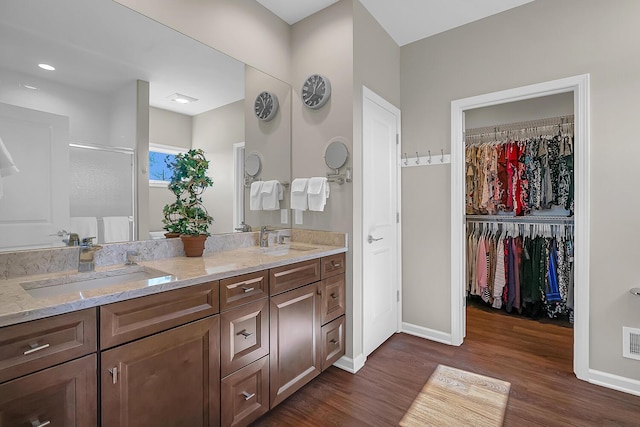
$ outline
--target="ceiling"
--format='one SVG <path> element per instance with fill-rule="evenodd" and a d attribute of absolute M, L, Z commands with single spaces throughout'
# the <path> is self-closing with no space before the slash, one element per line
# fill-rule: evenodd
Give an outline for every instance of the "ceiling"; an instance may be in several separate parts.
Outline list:
<path fill-rule="evenodd" d="M 394 40 L 400 46 L 405 45 L 424 38 L 504 11 L 528 3 L 534 0 L 392 0 L 359 0 Z M 338 1 L 336 0 L 256 0 L 283 20 L 291 25 Z"/>

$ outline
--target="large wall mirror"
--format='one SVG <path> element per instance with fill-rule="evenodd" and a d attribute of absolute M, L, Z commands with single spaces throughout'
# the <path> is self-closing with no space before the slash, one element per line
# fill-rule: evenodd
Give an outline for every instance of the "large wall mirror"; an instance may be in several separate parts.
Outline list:
<path fill-rule="evenodd" d="M 176 151 L 202 147 L 210 163 L 210 175 L 215 183 L 203 196 L 205 206 L 214 219 L 211 234 L 233 232 L 243 220 L 254 225 L 280 225 L 280 216 L 270 212 L 249 212 L 243 169 L 245 155 L 258 154 L 263 161 L 261 178 L 290 181 L 291 107 L 291 87 L 282 82 L 110 0 L 2 0 L 0 4 L 0 163 L 11 160 L 19 172 L 0 174 L 0 251 L 64 245 L 58 230 L 98 235 L 100 242 L 143 240 L 162 234 L 162 207 L 173 200 L 173 195 L 161 184 L 163 156 Z M 278 94 L 280 112 L 267 123 L 254 116 L 254 98 L 265 89 Z M 149 174 L 156 183 L 140 188 L 139 174 Z M 37 64 L 50 64 L 55 70 L 42 69 Z M 151 163 L 147 164 L 147 147 L 152 150 Z"/>

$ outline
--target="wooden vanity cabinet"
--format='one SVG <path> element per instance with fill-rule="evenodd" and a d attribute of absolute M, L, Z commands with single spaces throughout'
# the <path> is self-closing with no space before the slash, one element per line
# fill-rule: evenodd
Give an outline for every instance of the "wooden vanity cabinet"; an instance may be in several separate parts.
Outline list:
<path fill-rule="evenodd" d="M 321 317 L 322 329 L 321 333 L 322 337 L 322 370 L 325 370 L 342 357 L 345 353 L 345 323 L 346 301 L 345 270 L 345 254 L 342 253 L 322 258 L 322 280 L 320 283 L 320 291 L 322 298 L 322 308 Z"/>
<path fill-rule="evenodd" d="M 219 282 L 215 281 L 115 303 L 100 307 L 101 331 L 100 377 L 101 391 L 101 416 L 102 426 L 136 427 L 146 425 L 189 426 L 218 426 L 220 422 L 220 321 L 218 313 Z"/>
<path fill-rule="evenodd" d="M 91 426 L 97 425 L 96 346 L 96 309 L 87 309 L 0 328 L 0 426 L 64 425 Z"/>

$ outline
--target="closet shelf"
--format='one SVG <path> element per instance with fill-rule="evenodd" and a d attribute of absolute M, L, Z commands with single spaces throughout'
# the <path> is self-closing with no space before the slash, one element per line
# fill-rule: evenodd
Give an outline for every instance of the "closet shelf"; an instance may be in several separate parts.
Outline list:
<path fill-rule="evenodd" d="M 465 215 L 465 221 L 482 222 L 498 222 L 513 223 L 536 224 L 540 223 L 547 224 L 574 224 L 574 217 L 558 216 L 539 216 L 533 215 L 525 216 L 503 215 Z"/>

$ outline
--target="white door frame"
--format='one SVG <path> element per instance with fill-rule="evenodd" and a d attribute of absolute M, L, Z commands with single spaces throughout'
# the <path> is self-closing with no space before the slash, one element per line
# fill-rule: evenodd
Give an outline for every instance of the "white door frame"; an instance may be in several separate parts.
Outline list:
<path fill-rule="evenodd" d="M 589 235 L 590 223 L 589 195 L 590 181 L 589 167 L 590 139 L 590 108 L 589 73 L 571 77 L 452 101 L 451 108 L 451 240 L 451 340 L 453 345 L 461 345 L 463 341 L 466 317 L 465 302 L 465 208 L 465 176 L 464 111 L 472 109 L 573 91 L 574 99 L 574 131 L 576 142 L 574 149 L 575 166 L 574 170 L 575 194 L 575 251 L 574 272 L 575 276 L 574 333 L 574 372 L 579 379 L 589 381 L 589 267 L 590 245 Z"/>
<path fill-rule="evenodd" d="M 241 228 L 241 224 L 244 220 L 244 178 L 245 174 L 244 169 L 244 154 L 245 142 L 233 143 L 233 189 L 233 229 Z"/>
<path fill-rule="evenodd" d="M 401 216 L 401 163 L 400 147 L 401 141 L 401 111 L 396 107 L 374 92 L 365 86 L 362 87 L 363 99 L 362 105 L 363 111 L 363 127 L 365 122 L 364 117 L 364 109 L 367 101 L 375 103 L 394 114 L 397 120 L 397 134 L 395 158 L 388 159 L 395 166 L 396 172 L 397 187 L 396 194 L 396 203 L 398 219 L 396 223 L 397 242 L 395 250 L 397 255 L 397 279 L 396 279 L 398 299 L 397 303 L 398 314 L 396 328 L 396 332 L 400 332 L 402 323 L 402 231 L 400 218 Z M 360 251 L 361 260 L 360 265 L 363 269 L 364 263 L 364 240 L 368 234 L 368 230 L 365 230 L 364 217 L 363 212 L 361 212 L 360 223 L 361 232 Z M 364 330 L 367 326 L 362 318 L 363 329 L 362 338 L 362 347 L 364 350 Z M 363 140 L 363 144 L 362 151 L 367 150 L 364 146 L 364 127 L 362 132 Z M 361 272 L 359 277 L 363 278 L 363 272 Z M 362 196 L 363 200 L 366 196 L 363 192 Z M 363 287 L 363 302 L 364 300 L 364 285 Z M 364 317 L 364 309 L 361 311 Z M 365 206 L 363 201 L 361 206 Z"/>

